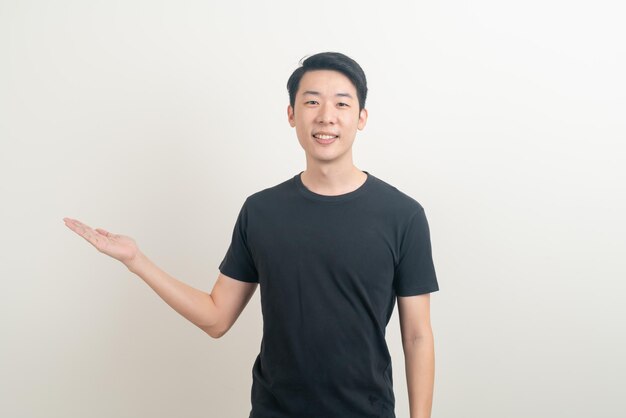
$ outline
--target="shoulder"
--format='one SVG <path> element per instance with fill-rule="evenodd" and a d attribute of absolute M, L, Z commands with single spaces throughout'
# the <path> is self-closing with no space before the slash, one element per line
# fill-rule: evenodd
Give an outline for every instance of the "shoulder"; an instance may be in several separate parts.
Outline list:
<path fill-rule="evenodd" d="M 372 192 L 391 212 L 396 213 L 405 218 L 411 217 L 416 213 L 424 210 L 423 206 L 415 197 L 384 180 L 380 178 L 373 176 Z"/>
<path fill-rule="evenodd" d="M 274 185 L 266 187 L 247 196 L 243 205 L 249 208 L 259 208 L 270 205 L 275 205 L 279 203 L 292 193 L 293 189 L 293 178 L 291 178 Z"/>

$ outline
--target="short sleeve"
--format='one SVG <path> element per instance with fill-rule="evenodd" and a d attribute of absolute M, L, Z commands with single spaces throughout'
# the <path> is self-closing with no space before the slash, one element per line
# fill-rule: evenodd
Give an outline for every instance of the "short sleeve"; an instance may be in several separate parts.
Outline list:
<path fill-rule="evenodd" d="M 438 291 L 439 289 L 432 256 L 429 226 L 423 207 L 418 212 L 414 213 L 408 223 L 403 233 L 400 245 L 398 261 L 395 267 L 393 286 L 397 296 L 409 296 L 428 293 Z"/>
<path fill-rule="evenodd" d="M 234 226 L 229 247 L 224 257 L 219 266 L 221 273 L 230 277 L 241 281 L 253 283 L 258 282 L 258 275 L 248 243 L 247 239 L 248 217 L 247 198 L 239 212 Z"/>

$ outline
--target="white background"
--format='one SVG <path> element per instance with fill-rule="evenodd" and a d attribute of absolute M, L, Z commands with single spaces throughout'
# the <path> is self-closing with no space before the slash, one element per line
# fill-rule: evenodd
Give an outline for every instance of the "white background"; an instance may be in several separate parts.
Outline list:
<path fill-rule="evenodd" d="M 430 296 L 437 365 L 432 417 L 531 418 L 619 417 L 624 414 L 626 233 L 625 153 L 626 69 L 624 7 L 619 1 L 542 1 L 342 2 L 77 1 L 0 1 L 0 415 L 4 417 L 247 417 L 250 409 L 251 367 L 260 347 L 262 324 L 258 290 L 236 324 L 222 339 L 213 340 L 165 304 L 147 285 L 118 262 L 98 252 L 63 224 L 65 216 L 135 238 L 143 251 L 164 270 L 192 286 L 209 291 L 215 282 L 239 208 L 247 195 L 286 180 L 305 168 L 304 153 L 287 121 L 287 79 L 302 57 L 325 51 L 340 51 L 359 61 L 369 79 L 368 125 L 356 135 L 354 164 L 399 188 L 424 205 L 430 223 L 433 253 L 441 290 Z M 397 418 L 409 418 L 397 308 L 386 332 L 392 354 Z"/>

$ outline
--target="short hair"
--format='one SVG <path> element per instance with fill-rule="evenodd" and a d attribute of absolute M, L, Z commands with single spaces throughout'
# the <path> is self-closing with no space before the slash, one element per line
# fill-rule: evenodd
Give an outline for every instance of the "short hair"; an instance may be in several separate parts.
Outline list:
<path fill-rule="evenodd" d="M 355 86 L 359 103 L 359 112 L 364 108 L 367 94 L 367 83 L 365 73 L 359 64 L 351 58 L 341 53 L 335 52 L 322 52 L 308 57 L 304 61 L 300 60 L 300 66 L 290 76 L 287 83 L 287 89 L 289 93 L 290 104 L 295 111 L 295 99 L 302 76 L 307 72 L 317 70 L 332 70 L 337 71 L 345 75 L 352 83 Z"/>

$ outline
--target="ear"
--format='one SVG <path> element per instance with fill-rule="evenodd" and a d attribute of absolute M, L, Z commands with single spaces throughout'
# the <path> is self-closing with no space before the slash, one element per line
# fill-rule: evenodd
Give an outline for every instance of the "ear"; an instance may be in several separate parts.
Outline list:
<path fill-rule="evenodd" d="M 360 111 L 358 124 L 357 127 L 360 131 L 361 130 L 365 127 L 367 120 L 368 116 L 368 112 L 366 108 L 364 108 Z"/>
<path fill-rule="evenodd" d="M 294 110 L 291 105 L 288 105 L 287 111 L 288 115 L 288 120 L 291 127 L 295 127 L 295 123 Z"/>

